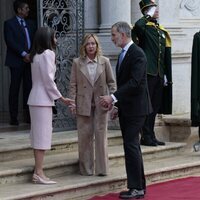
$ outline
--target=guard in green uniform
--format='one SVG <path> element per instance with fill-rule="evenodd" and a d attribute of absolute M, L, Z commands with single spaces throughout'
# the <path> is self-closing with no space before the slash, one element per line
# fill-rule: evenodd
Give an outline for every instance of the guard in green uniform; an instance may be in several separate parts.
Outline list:
<path fill-rule="evenodd" d="M 140 7 L 143 17 L 138 20 L 133 28 L 132 33 L 132 37 L 133 41 L 139 45 L 144 51 L 147 57 L 148 62 L 147 69 L 147 74 L 148 86 L 152 104 L 153 108 L 153 113 L 148 116 L 143 128 L 142 132 L 141 143 L 143 145 L 150 146 L 165 145 L 165 143 L 158 140 L 155 136 L 154 128 L 155 120 L 157 113 L 168 114 L 172 114 L 172 83 L 171 60 L 171 40 L 169 34 L 165 28 L 160 25 L 157 20 L 158 16 L 158 8 L 153 0 L 144 0 L 139 3 Z"/>

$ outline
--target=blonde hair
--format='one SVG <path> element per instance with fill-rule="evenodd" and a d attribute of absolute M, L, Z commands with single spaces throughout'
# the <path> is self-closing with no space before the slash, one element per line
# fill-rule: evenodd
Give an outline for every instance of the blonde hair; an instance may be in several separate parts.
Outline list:
<path fill-rule="evenodd" d="M 96 56 L 98 56 L 102 55 L 102 50 L 100 45 L 99 40 L 96 34 L 85 34 L 84 38 L 83 39 L 82 44 L 80 48 L 80 56 L 81 58 L 85 58 L 87 55 L 86 50 L 86 46 L 89 39 L 89 38 L 93 37 L 96 43 L 97 48 L 96 51 Z"/>

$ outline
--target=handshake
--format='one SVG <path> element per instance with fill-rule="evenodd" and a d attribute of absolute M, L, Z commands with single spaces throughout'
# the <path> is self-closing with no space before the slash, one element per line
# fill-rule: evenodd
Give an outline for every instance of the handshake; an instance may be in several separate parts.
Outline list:
<path fill-rule="evenodd" d="M 110 116 L 111 120 L 113 120 L 117 118 L 118 116 L 118 108 L 115 106 L 113 106 L 113 101 L 114 101 L 112 97 L 107 95 L 108 96 L 102 96 L 98 97 L 100 98 L 100 101 L 99 102 L 102 107 L 107 108 L 110 112 Z"/>
<path fill-rule="evenodd" d="M 107 95 L 108 96 L 101 96 L 99 97 L 100 101 L 99 102 L 101 106 L 107 110 L 111 111 L 110 112 L 110 116 L 111 120 L 113 120 L 117 118 L 118 116 L 118 108 L 115 106 L 113 106 L 113 99 L 112 97 Z M 67 98 L 63 98 L 63 102 L 69 106 L 71 113 L 75 115 L 76 113 L 76 108 L 75 101 L 71 99 Z"/>
<path fill-rule="evenodd" d="M 75 107 L 76 109 L 75 102 L 74 100 L 69 98 L 62 97 L 60 98 L 62 102 L 66 105 L 68 105 L 72 113 L 75 113 L 75 109 L 76 111 Z"/>
<path fill-rule="evenodd" d="M 66 105 L 70 105 L 74 104 L 74 100 L 70 99 L 71 98 L 66 98 L 62 96 L 61 98 L 60 98 L 62 102 Z"/>

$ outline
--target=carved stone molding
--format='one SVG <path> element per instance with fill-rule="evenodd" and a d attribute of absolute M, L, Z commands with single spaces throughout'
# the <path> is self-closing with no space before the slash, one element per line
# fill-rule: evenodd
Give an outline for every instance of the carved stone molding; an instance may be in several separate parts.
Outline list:
<path fill-rule="evenodd" d="M 182 0 L 180 4 L 180 8 L 183 9 L 187 10 L 189 12 L 194 16 L 200 17 L 200 0 Z"/>

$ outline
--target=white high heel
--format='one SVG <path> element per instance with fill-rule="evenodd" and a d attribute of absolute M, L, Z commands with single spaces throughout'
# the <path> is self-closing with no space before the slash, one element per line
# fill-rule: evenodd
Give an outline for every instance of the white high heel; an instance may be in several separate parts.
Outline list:
<path fill-rule="evenodd" d="M 32 182 L 33 181 L 35 183 L 40 184 L 44 184 L 48 185 L 52 184 L 56 184 L 57 182 L 50 180 L 51 179 L 45 180 L 45 179 L 41 177 L 36 174 L 33 174 Z"/>

